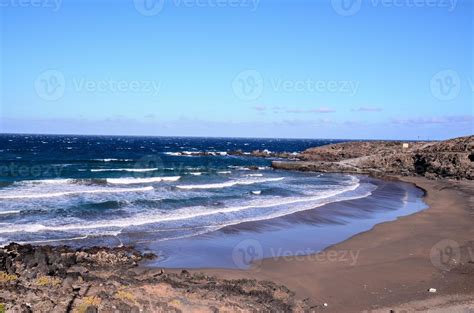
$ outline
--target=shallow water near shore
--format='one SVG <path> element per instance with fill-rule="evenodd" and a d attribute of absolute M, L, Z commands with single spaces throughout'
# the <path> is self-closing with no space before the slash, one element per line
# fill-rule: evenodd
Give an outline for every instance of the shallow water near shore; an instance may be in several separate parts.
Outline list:
<path fill-rule="evenodd" d="M 288 255 L 308 255 L 360 232 L 370 229 L 373 225 L 415 212 L 423 208 L 420 191 L 411 185 L 397 182 L 388 182 L 357 175 L 292 172 L 271 169 L 271 159 L 251 157 L 249 153 L 257 149 L 278 152 L 298 152 L 310 147 L 331 143 L 325 140 L 191 138 L 56 136 L 30 135 L 0 135 L 0 246 L 12 242 L 37 244 L 68 245 L 74 247 L 132 245 L 140 250 L 157 254 L 159 258 L 146 266 L 177 267 L 214 267 L 247 268 L 253 261 L 267 257 L 280 257 Z M 237 150 L 241 152 L 237 155 L 230 155 Z"/>
<path fill-rule="evenodd" d="M 150 267 L 187 268 L 224 268 L 247 269 L 251 266 L 258 267 L 262 258 L 290 258 L 296 256 L 300 258 L 315 258 L 314 253 L 319 252 L 330 246 L 343 241 L 355 235 L 369 230 L 378 224 L 395 220 L 399 217 L 410 215 L 425 209 L 427 205 L 423 202 L 424 191 L 411 184 L 395 181 L 388 181 L 366 177 L 359 177 L 361 183 L 369 183 L 377 187 L 370 195 L 363 198 L 329 203 L 320 207 L 265 221 L 243 223 L 227 227 L 215 232 L 191 238 L 139 245 L 143 249 L 149 249 L 159 255 L 158 259 L 143 264 Z M 356 262 L 359 254 L 358 250 L 348 251 L 333 250 L 318 256 L 319 260 Z"/>

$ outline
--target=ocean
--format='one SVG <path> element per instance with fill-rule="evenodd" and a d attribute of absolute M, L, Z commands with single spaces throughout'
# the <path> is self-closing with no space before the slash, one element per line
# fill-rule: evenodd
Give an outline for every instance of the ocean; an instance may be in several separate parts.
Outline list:
<path fill-rule="evenodd" d="M 243 155 L 236 156 L 228 154 L 239 149 L 245 155 L 257 149 L 275 152 L 299 152 L 311 147 L 337 142 L 333 140 L 223 138 L 137 137 L 0 134 L 0 246 L 11 242 L 39 244 L 64 244 L 72 246 L 109 245 L 133 245 L 148 249 L 152 246 L 170 247 L 170 243 L 217 233 L 223 229 L 247 223 L 263 222 L 318 208 L 333 203 L 369 197 L 377 188 L 377 183 L 354 175 L 293 172 L 271 169 L 271 160 Z"/>

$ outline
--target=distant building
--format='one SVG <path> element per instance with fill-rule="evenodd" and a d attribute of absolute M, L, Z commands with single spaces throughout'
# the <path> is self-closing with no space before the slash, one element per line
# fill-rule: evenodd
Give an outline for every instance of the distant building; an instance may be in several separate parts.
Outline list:
<path fill-rule="evenodd" d="M 409 144 L 407 143 L 403 143 L 402 146 L 403 149 L 408 149 L 409 148 Z"/>

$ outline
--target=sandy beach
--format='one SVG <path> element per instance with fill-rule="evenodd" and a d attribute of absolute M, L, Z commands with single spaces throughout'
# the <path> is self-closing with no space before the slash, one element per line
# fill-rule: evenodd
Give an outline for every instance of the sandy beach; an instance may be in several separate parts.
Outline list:
<path fill-rule="evenodd" d="M 423 191 L 410 184 L 392 180 L 382 180 L 363 175 L 356 175 L 360 188 L 367 190 L 364 196 L 342 201 L 336 201 L 319 205 L 307 204 L 306 209 L 282 216 L 261 220 L 248 221 L 226 226 L 216 231 L 197 236 L 172 240 L 147 243 L 135 246 L 141 251 L 155 251 L 159 257 L 146 264 L 151 267 L 199 269 L 206 268 L 249 269 L 253 260 L 259 260 L 267 258 L 276 258 L 290 255 L 294 256 L 314 254 L 333 245 L 344 241 L 357 234 L 370 230 L 373 226 L 421 211 L 427 207 L 423 200 Z M 338 256 L 352 259 L 354 263 L 358 256 L 357 251 L 349 251 Z M 308 172 L 308 177 L 321 175 Z M 290 204 L 289 208 L 295 208 L 299 203 Z M 284 171 L 275 171 L 280 175 L 285 175 Z M 321 179 L 329 176 L 322 175 Z"/>
<path fill-rule="evenodd" d="M 341 144 L 323 146 L 308 154 L 309 162 L 289 160 L 286 164 L 294 171 L 283 171 L 277 167 L 261 169 L 268 175 L 287 177 L 289 182 L 278 189 L 282 193 L 272 196 L 279 200 L 298 186 L 310 190 L 322 185 L 333 192 L 343 187 L 347 197 L 333 198 L 326 202 L 313 202 L 294 208 L 307 200 L 291 198 L 284 214 L 270 215 L 261 220 L 262 209 L 275 214 L 274 206 L 256 199 L 260 206 L 250 206 L 257 215 L 228 224 L 214 231 L 166 240 L 148 237 L 157 231 L 161 235 L 166 225 L 151 225 L 148 233 L 141 230 L 99 237 L 114 240 L 102 247 L 92 247 L 97 237 L 88 242 L 91 248 L 55 245 L 8 244 L 0 249 L 0 309 L 16 312 L 48 311 L 63 312 L 72 310 L 81 312 L 198 311 L 252 312 L 257 311 L 302 312 L 470 312 L 474 307 L 474 257 L 473 198 L 471 136 L 438 143 L 423 144 L 408 151 L 397 152 L 399 145 L 393 142 L 379 143 L 380 151 L 368 158 L 364 157 L 375 143 Z M 255 188 L 236 191 L 239 200 Z M 315 186 L 307 186 L 306 181 L 316 178 L 321 182 Z M 33 186 L 44 188 L 51 182 L 47 180 Z M 219 221 L 223 214 L 217 212 L 211 222 Z M 323 172 L 339 171 L 340 167 L 350 175 Z M 176 187 L 164 186 L 164 191 L 176 192 Z M 220 207 L 222 199 L 206 204 Z M 127 237 L 133 246 L 122 245 Z M 68 188 L 77 184 L 66 181 Z M 180 227 L 190 225 L 180 221 Z M 242 175 L 253 169 L 245 168 Z M 264 193 L 275 189 L 267 187 Z"/>
<path fill-rule="evenodd" d="M 321 313 L 413 313 L 474 313 L 474 86 L 473 45 L 474 0 L 130 0 L 122 1 L 0 0 L 0 313 Z"/>
<path fill-rule="evenodd" d="M 427 210 L 394 221 L 377 225 L 373 229 L 330 247 L 318 254 L 305 257 L 288 257 L 277 259 L 264 259 L 259 266 L 247 271 L 221 270 L 205 270 L 206 273 L 228 278 L 240 278 L 249 277 L 274 281 L 290 288 L 301 298 L 308 298 L 317 309 L 333 312 L 354 312 L 378 310 L 386 312 L 391 309 L 426 310 L 436 307 L 441 310 L 474 308 L 474 266 L 473 189 L 474 185 L 471 181 L 428 180 L 424 178 L 407 177 L 399 178 L 400 180 L 413 183 L 426 191 L 425 201 L 429 206 Z M 359 252 L 356 264 L 348 258 L 336 258 L 344 252 Z M 430 293 L 429 288 L 435 288 L 437 293 Z"/>

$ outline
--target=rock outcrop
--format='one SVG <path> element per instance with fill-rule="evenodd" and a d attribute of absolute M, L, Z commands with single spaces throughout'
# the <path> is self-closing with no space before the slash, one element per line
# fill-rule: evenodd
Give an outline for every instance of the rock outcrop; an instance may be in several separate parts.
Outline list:
<path fill-rule="evenodd" d="M 305 301 L 296 300 L 294 294 L 286 288 L 270 282 L 251 280 L 226 280 L 186 271 L 170 273 L 166 273 L 162 270 L 154 270 L 137 267 L 137 262 L 153 256 L 141 254 L 130 248 L 95 248 L 75 250 L 67 247 L 38 246 L 11 244 L 0 249 L 0 312 L 161 312 L 182 312 L 193 311 L 206 312 L 223 311 L 227 312 L 242 311 L 255 311 L 304 312 L 311 309 Z"/>
<path fill-rule="evenodd" d="M 462 179 L 474 179 L 473 167 L 474 163 L 474 136 L 466 136 L 445 141 L 435 142 L 411 142 L 389 141 L 360 141 L 334 144 L 308 149 L 295 157 L 300 160 L 295 162 L 275 161 L 271 164 L 274 168 L 296 170 L 311 171 L 364 173 L 378 176 L 389 175 L 422 176 L 433 179 L 441 178 Z"/>

